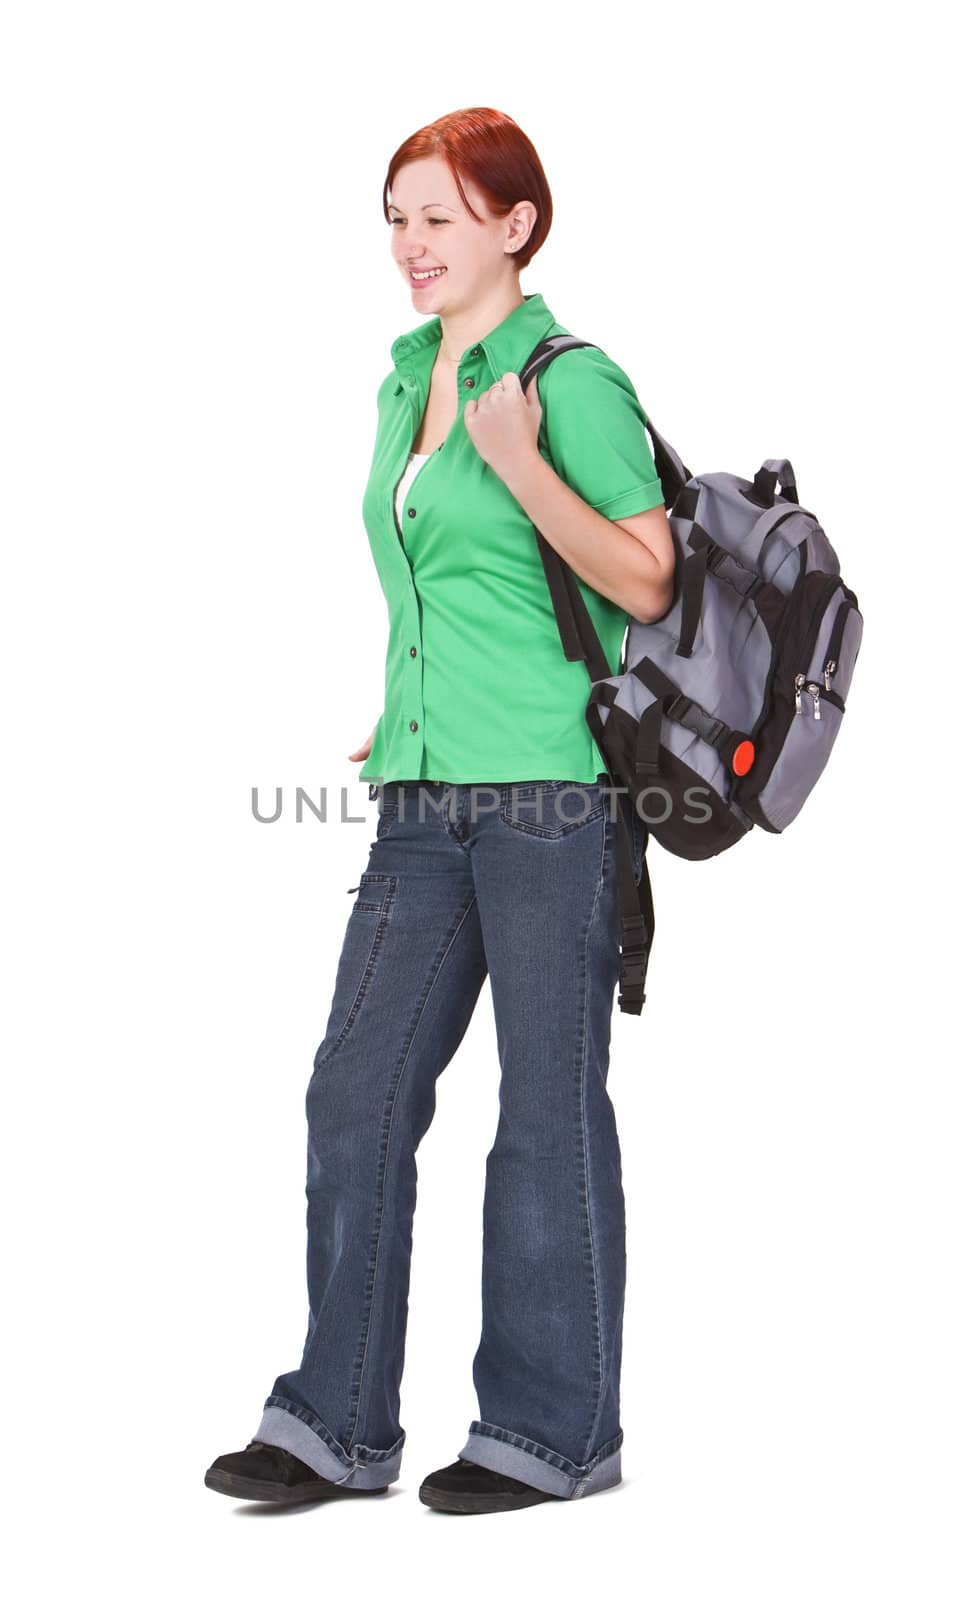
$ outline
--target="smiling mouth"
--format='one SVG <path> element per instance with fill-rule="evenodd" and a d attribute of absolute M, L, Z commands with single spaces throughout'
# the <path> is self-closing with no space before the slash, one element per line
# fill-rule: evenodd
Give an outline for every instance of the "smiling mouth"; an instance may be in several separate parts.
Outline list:
<path fill-rule="evenodd" d="M 412 283 L 419 284 L 430 281 L 445 274 L 447 269 L 444 267 L 437 269 L 430 269 L 419 277 L 416 273 L 415 269 L 409 269 L 409 276 Z"/>

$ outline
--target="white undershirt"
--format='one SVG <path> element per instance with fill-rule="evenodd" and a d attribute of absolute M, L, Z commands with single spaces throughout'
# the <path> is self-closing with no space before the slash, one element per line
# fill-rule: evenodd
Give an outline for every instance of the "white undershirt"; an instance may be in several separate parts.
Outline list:
<path fill-rule="evenodd" d="M 401 533 L 401 518 L 403 514 L 404 504 L 408 491 L 417 473 L 431 453 L 417 453 L 411 452 L 404 472 L 395 490 L 395 519 L 399 534 Z"/>

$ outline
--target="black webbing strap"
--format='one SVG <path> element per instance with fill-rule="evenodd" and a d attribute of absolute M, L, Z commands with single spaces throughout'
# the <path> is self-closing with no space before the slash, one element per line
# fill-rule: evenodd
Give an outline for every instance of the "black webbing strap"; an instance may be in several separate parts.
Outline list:
<path fill-rule="evenodd" d="M 680 638 L 676 653 L 684 658 L 692 655 L 702 609 L 704 586 L 708 572 L 730 585 L 741 598 L 754 597 L 765 584 L 760 574 L 747 567 L 710 536 L 694 518 L 687 542 L 692 552 L 683 562 Z M 691 517 L 695 511 L 697 493 L 694 489 L 693 510 Z"/>
<path fill-rule="evenodd" d="M 610 675 L 611 671 L 573 571 L 536 528 L 535 531 L 565 656 L 568 661 L 580 660 L 585 663 L 591 682 Z M 640 407 L 641 418 L 651 438 L 655 463 L 667 509 L 673 506 L 691 476 L 674 449 L 660 436 Z M 520 373 L 520 380 L 524 393 L 530 381 L 564 351 L 584 347 L 594 347 L 593 343 L 570 335 L 553 335 L 541 340 L 528 357 Z"/>
<path fill-rule="evenodd" d="M 647 964 L 655 926 L 649 872 L 644 856 L 640 879 L 636 882 L 625 816 L 618 823 L 616 857 L 621 963 L 619 1005 L 625 1012 L 639 1014 L 644 1004 Z M 535 532 L 565 657 L 569 661 L 583 660 L 592 685 L 613 675 L 574 572 L 536 528 Z M 641 412 L 653 444 L 655 463 L 668 511 L 691 476 L 677 455 Z M 636 770 L 657 773 L 662 707 L 654 703 L 639 720 Z M 529 381 L 564 350 L 593 345 L 570 335 L 556 335 L 540 340 L 520 372 L 521 389 L 526 392 Z M 633 802 L 606 762 L 623 807 Z"/>
<path fill-rule="evenodd" d="M 791 462 L 787 459 L 774 459 L 765 461 L 754 477 L 752 490 L 746 497 L 768 509 L 774 506 L 777 483 L 778 482 L 780 496 L 795 505 L 799 504 L 797 487 Z"/>
<path fill-rule="evenodd" d="M 697 735 L 715 749 L 731 772 L 734 752 L 740 743 L 749 737 L 708 713 L 700 704 L 683 693 L 651 658 L 646 656 L 629 670 L 656 695 L 655 705 L 671 720 L 679 723 Z"/>
<path fill-rule="evenodd" d="M 584 661 L 591 682 L 610 675 L 610 668 L 573 571 L 535 527 L 535 532 L 565 657 L 569 661 Z M 592 347 L 592 342 L 578 339 L 571 335 L 554 335 L 539 341 L 525 363 L 520 375 L 522 390 L 562 352 L 572 348 Z"/>
<path fill-rule="evenodd" d="M 689 542 L 696 553 L 705 552 L 707 568 L 722 581 L 730 585 L 741 598 L 748 598 L 764 583 L 761 575 L 745 565 L 706 533 L 705 529 L 695 523 L 689 536 Z"/>
<path fill-rule="evenodd" d="M 618 804 L 616 832 L 619 937 L 621 948 L 621 968 L 618 1002 L 620 1009 L 629 1014 L 640 1014 L 645 1000 L 645 986 L 649 955 L 654 933 L 654 916 L 648 865 L 644 855 L 639 882 L 635 879 L 629 834 L 630 824 L 625 808 L 633 806 L 630 795 L 617 793 Z"/>
<path fill-rule="evenodd" d="M 570 661 L 581 660 L 585 663 L 591 682 L 610 676 L 611 671 L 599 638 L 573 572 L 550 544 L 544 539 L 539 530 L 535 529 L 538 545 L 566 659 Z"/>
<path fill-rule="evenodd" d="M 702 609 L 704 587 L 707 570 L 706 550 L 698 549 L 683 562 L 681 592 L 681 617 L 680 636 L 676 651 L 679 656 L 688 657 L 692 654 Z"/>
<path fill-rule="evenodd" d="M 636 771 L 657 774 L 659 770 L 659 751 L 662 728 L 663 704 L 659 697 L 647 706 L 638 721 L 636 758 L 632 765 Z"/>

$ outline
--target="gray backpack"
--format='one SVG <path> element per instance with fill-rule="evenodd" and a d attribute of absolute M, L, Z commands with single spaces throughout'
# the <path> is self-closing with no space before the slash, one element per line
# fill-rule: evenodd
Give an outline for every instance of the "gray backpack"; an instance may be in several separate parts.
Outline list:
<path fill-rule="evenodd" d="M 838 557 L 816 516 L 799 505 L 793 468 L 787 459 L 766 459 L 751 481 L 725 471 L 693 476 L 641 411 L 652 445 L 676 549 L 674 600 L 665 617 L 650 625 L 630 617 L 622 673 L 612 674 L 572 570 L 535 529 L 566 658 L 585 662 L 592 683 L 585 718 L 615 784 L 623 787 L 649 833 L 666 849 L 688 860 L 706 860 L 736 843 L 755 825 L 778 834 L 797 816 L 825 766 L 842 723 L 864 624 L 856 596 L 841 578 Z M 624 1011 L 640 1012 L 654 924 L 647 861 L 635 883 L 629 855 L 621 848 L 618 859 L 623 961 L 619 1003 Z M 540 341 L 520 373 L 522 386 L 564 351 L 591 343 L 566 334 Z"/>

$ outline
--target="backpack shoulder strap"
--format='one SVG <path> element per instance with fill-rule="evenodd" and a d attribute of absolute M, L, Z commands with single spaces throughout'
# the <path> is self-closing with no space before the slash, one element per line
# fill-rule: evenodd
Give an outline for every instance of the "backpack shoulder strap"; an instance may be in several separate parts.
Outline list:
<path fill-rule="evenodd" d="M 627 826 L 622 807 L 633 805 L 629 793 L 621 796 L 617 834 L 617 879 L 621 953 L 621 972 L 618 1005 L 625 1013 L 640 1014 L 643 1008 L 648 961 L 654 933 L 654 917 L 651 885 L 647 860 L 644 853 L 640 878 L 636 881 L 634 875 Z"/>
<path fill-rule="evenodd" d="M 616 832 L 616 864 L 621 965 L 618 1004 L 625 1013 L 640 1014 L 644 1003 L 646 975 L 654 928 L 653 902 L 648 864 L 644 855 L 640 878 L 635 879 L 630 848 L 628 819 L 623 808 L 633 804 L 630 794 L 622 792 Z M 584 661 L 592 683 L 611 676 L 611 671 L 573 570 L 535 528 L 536 536 L 566 659 Z M 686 468 L 642 413 L 654 444 L 654 454 L 668 510 L 689 477 Z M 529 382 L 563 351 L 593 344 L 570 335 L 553 335 L 540 341 L 528 358 L 519 375 L 525 393 Z"/>
<path fill-rule="evenodd" d="M 592 682 L 610 675 L 611 670 L 573 571 L 535 527 L 535 532 L 565 657 L 569 661 L 583 660 Z M 541 340 L 531 353 L 520 373 L 521 387 L 525 393 L 529 382 L 565 350 L 591 346 L 592 342 L 578 339 L 570 335 L 553 335 Z"/>

